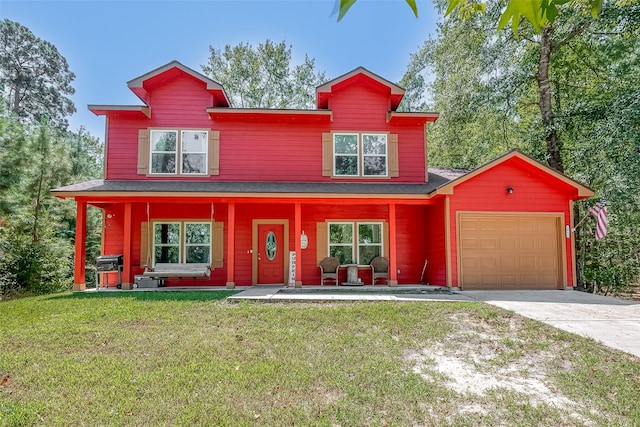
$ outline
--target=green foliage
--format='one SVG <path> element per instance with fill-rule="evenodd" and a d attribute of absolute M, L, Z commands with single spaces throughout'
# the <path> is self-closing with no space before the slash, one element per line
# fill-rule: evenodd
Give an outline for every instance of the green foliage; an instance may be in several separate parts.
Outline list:
<path fill-rule="evenodd" d="M 71 174 L 75 180 L 86 179 L 95 179 L 103 176 L 103 147 L 100 139 L 89 134 L 84 127 L 80 127 L 77 132 L 69 132 L 65 134 L 66 144 L 70 152 L 71 168 Z"/>
<path fill-rule="evenodd" d="M 496 4 L 483 15 L 476 15 L 467 20 L 454 16 L 438 23 L 438 37 L 427 40 L 419 51 L 412 55 L 407 70 L 400 84 L 408 89 L 400 109 L 411 110 L 416 108 L 439 111 L 440 116 L 437 122 L 429 127 L 429 161 L 432 166 L 464 168 L 475 167 L 491 160 L 511 148 L 527 149 L 529 142 L 529 132 L 518 131 L 526 123 L 522 116 L 529 113 L 529 104 L 518 105 L 518 99 L 529 95 L 528 84 L 533 66 L 517 67 L 513 60 L 524 55 L 521 49 L 490 30 L 492 21 L 500 11 Z M 446 4 L 440 3 L 441 12 Z"/>
<path fill-rule="evenodd" d="M 493 24 L 502 11 L 503 2 L 487 2 L 487 13 L 464 19 L 454 14 L 439 23 L 437 36 L 426 41 L 423 47 L 413 55 L 401 84 L 408 88 L 407 105 L 440 111 L 440 119 L 429 128 L 429 161 L 432 166 L 459 167 L 466 168 L 479 166 L 515 146 L 544 162 L 548 155 L 544 139 L 553 130 L 558 136 L 565 173 L 596 190 L 597 196 L 607 198 L 610 222 L 608 237 L 596 243 L 593 218 L 587 218 L 576 231 L 579 282 L 589 289 L 608 293 L 622 291 L 630 285 L 638 283 L 640 242 L 637 231 L 640 227 L 640 105 L 640 5 L 636 2 L 624 4 L 605 3 L 599 19 L 595 20 L 582 7 L 567 3 L 555 19 L 551 33 L 552 51 L 548 66 L 552 119 L 545 128 L 541 117 L 539 85 L 536 79 L 539 73 L 540 39 L 531 26 L 521 25 L 519 39 L 509 30 L 496 33 Z M 579 204 L 576 219 L 582 218 L 595 201 L 589 200 Z M 443 12 L 448 2 L 444 0 L 438 6 Z"/>
<path fill-rule="evenodd" d="M 574 0 L 507 0 L 505 9 L 499 17 L 498 26 L 499 31 L 511 22 L 512 29 L 517 38 L 520 24 L 525 20 L 539 33 L 544 26 L 553 24 L 559 13 L 559 9 L 564 5 L 571 2 L 589 10 L 593 18 L 597 18 L 603 6 L 603 0 L 588 0 L 581 2 Z M 462 19 L 469 19 L 475 15 L 485 13 L 487 3 L 476 0 L 449 0 L 444 16 L 450 16 L 455 10 Z M 340 21 L 357 0 L 337 0 L 338 21 Z M 415 0 L 405 0 L 417 18 L 418 10 Z"/>
<path fill-rule="evenodd" d="M 73 200 L 61 200 L 50 196 L 49 189 L 85 179 L 97 178 L 102 175 L 101 142 L 81 129 L 76 133 L 60 130 L 46 123 L 32 124 L 22 124 L 15 114 L 6 112 L 0 115 L 0 173 L 0 220 L 7 225 L 0 229 L 0 293 L 11 292 L 41 293 L 66 289 L 70 282 L 71 246 L 75 237 L 75 204 Z M 100 211 L 89 208 L 87 220 L 87 260 L 90 265 L 100 252 L 102 220 Z M 87 274 L 88 285 L 94 282 L 93 274 Z"/>
<path fill-rule="evenodd" d="M 69 289 L 71 285 L 71 265 L 73 252 L 71 244 L 67 240 L 56 238 L 55 230 L 59 225 L 52 222 L 46 217 L 40 218 L 39 231 L 39 238 L 34 240 L 31 233 L 33 225 L 33 219 L 27 216 L 12 217 L 0 231 L 0 295 L 14 292 L 19 293 L 44 294 Z"/>
<path fill-rule="evenodd" d="M 20 183 L 26 162 L 27 152 L 27 142 L 23 127 L 19 122 L 12 114 L 5 111 L 0 102 L 0 218 L 11 212 L 16 208 L 14 199 L 11 195 L 14 188 Z"/>
<path fill-rule="evenodd" d="M 349 10 L 356 2 L 356 0 L 336 0 L 335 10 L 333 14 L 337 13 L 338 15 L 337 21 L 340 21 L 346 14 Z M 418 17 L 418 10 L 416 0 L 404 0 L 411 9 L 415 16 Z"/>
<path fill-rule="evenodd" d="M 69 70 L 67 61 L 52 44 L 37 37 L 27 28 L 16 22 L 6 19 L 0 22 L 0 87 L 7 109 L 15 113 L 25 122 L 47 120 L 55 126 L 65 130 L 67 126 L 67 116 L 76 111 L 72 101 L 68 97 L 75 92 L 71 84 L 76 76 Z"/>
<path fill-rule="evenodd" d="M 267 40 L 255 48 L 250 44 L 241 43 L 235 46 L 227 45 L 222 50 L 209 46 L 210 56 L 207 64 L 202 66 L 203 72 L 223 85 L 234 107 L 245 108 L 313 108 L 315 101 L 315 88 L 326 81 L 324 73 L 315 71 L 315 60 L 306 56 L 302 64 L 291 66 L 291 46 L 287 46 L 284 41 L 277 43 Z"/>

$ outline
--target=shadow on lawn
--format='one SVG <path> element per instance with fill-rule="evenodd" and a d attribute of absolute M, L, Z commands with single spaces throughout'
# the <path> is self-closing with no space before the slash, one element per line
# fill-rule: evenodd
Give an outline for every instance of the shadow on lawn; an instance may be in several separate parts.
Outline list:
<path fill-rule="evenodd" d="M 79 292 L 68 294 L 52 296 L 48 299 L 61 299 L 65 300 L 86 299 L 133 299 L 141 301 L 203 301 L 201 302 L 223 300 L 230 296 L 239 293 L 239 290 L 222 290 L 218 291 L 155 291 L 133 292 Z"/>

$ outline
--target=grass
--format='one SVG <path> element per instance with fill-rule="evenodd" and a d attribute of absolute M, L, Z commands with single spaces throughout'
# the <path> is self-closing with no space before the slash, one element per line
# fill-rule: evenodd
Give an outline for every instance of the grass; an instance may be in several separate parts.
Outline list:
<path fill-rule="evenodd" d="M 0 303 L 0 383 L 0 426 L 33 425 L 205 425 L 228 426 L 260 425 L 377 426 L 434 425 L 640 425 L 640 363 L 637 359 L 594 342 L 480 303 L 406 303 L 382 302 L 370 303 L 290 304 L 228 303 L 224 299 L 234 291 L 210 292 L 159 292 L 72 294 L 28 298 Z M 505 380 L 505 385 L 484 390 L 459 387 L 474 380 L 470 377 L 457 384 L 453 379 L 457 372 L 443 370 L 442 360 L 451 360 L 471 370 Z M 525 390 L 507 386 L 510 377 L 524 379 L 541 378 L 561 404 L 539 399 Z"/>

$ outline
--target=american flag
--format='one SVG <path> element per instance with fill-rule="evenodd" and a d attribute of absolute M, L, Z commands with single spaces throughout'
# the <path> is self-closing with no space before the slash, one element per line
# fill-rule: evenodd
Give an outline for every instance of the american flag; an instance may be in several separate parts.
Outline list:
<path fill-rule="evenodd" d="M 599 240 L 605 237 L 607 233 L 607 225 L 608 225 L 606 204 L 604 198 L 588 211 L 597 220 L 596 235 L 596 240 Z"/>

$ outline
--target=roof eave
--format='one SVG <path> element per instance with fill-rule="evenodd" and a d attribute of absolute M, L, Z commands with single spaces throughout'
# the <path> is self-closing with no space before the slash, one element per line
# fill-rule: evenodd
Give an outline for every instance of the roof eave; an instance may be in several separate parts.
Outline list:
<path fill-rule="evenodd" d="M 124 113 L 139 113 L 143 115 L 148 118 L 152 117 L 151 116 L 151 108 L 145 105 L 142 106 L 138 105 L 99 105 L 91 104 L 86 107 L 97 116 L 103 115 L 107 116 L 111 114 Z"/>
<path fill-rule="evenodd" d="M 399 122 L 407 120 L 414 120 L 418 119 L 424 122 L 435 122 L 439 117 L 439 112 L 401 112 L 391 111 L 387 113 L 387 123 L 392 123 Z"/>

